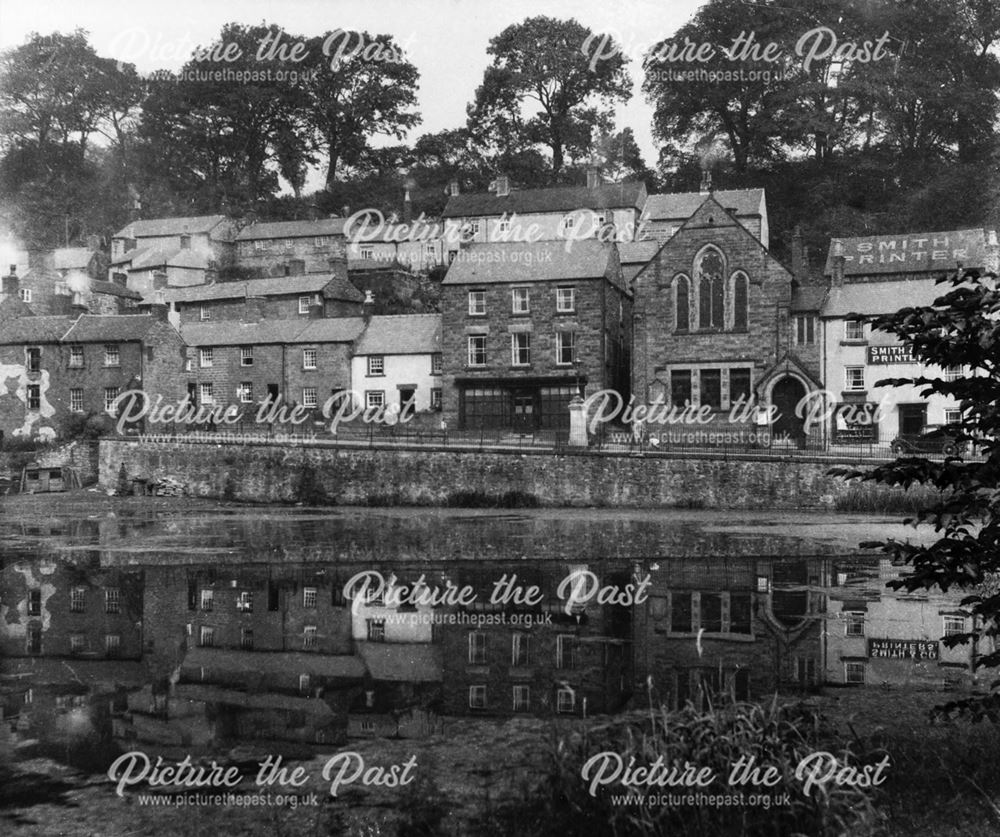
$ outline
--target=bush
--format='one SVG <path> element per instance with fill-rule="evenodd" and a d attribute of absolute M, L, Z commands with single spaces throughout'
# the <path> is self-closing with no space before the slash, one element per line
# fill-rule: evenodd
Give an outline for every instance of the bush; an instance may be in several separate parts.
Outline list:
<path fill-rule="evenodd" d="M 524 804 L 494 812 L 486 832 L 525 836 L 557 833 L 571 837 L 598 833 L 616 835 L 748 835 L 808 834 L 823 837 L 845 834 L 870 835 L 884 833 L 884 817 L 872 804 L 875 791 L 830 784 L 803 795 L 803 781 L 794 777 L 801 759 L 820 750 L 835 754 L 840 765 L 878 762 L 885 753 L 854 753 L 826 727 L 818 713 L 801 705 L 779 706 L 776 701 L 769 706 L 739 703 L 703 712 L 690 708 L 674 712 L 662 708 L 615 718 L 597 727 L 564 729 L 553 736 L 548 755 L 549 768 L 546 780 Z M 608 784 L 597 788 L 594 796 L 581 771 L 589 759 L 603 752 L 616 752 L 627 766 L 634 757 L 634 767 L 650 765 L 662 755 L 664 765 L 683 767 L 685 763 L 713 769 L 715 780 L 705 788 Z M 647 796 L 701 794 L 729 797 L 742 791 L 746 795 L 765 794 L 776 800 L 787 793 L 791 804 L 693 806 L 646 803 Z M 757 766 L 777 768 L 780 778 L 774 787 L 729 786 L 729 771 L 740 757 L 753 755 Z M 623 804 L 620 798 L 632 794 L 635 800 Z"/>

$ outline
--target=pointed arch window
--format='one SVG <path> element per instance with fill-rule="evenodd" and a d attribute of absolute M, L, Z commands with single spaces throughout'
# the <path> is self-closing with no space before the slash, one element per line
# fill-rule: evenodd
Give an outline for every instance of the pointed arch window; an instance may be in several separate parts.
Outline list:
<path fill-rule="evenodd" d="M 744 331 L 748 330 L 748 278 L 744 272 L 737 272 L 733 279 L 733 330 Z"/>
<path fill-rule="evenodd" d="M 699 329 L 722 329 L 725 321 L 724 312 L 725 299 L 724 282 L 724 268 L 722 254 L 716 248 L 709 248 L 702 252 L 696 261 L 696 268 L 695 272 L 699 295 Z"/>
<path fill-rule="evenodd" d="M 690 327 L 690 284 L 688 278 L 683 275 L 679 275 L 675 280 L 675 331 L 688 331 Z"/>

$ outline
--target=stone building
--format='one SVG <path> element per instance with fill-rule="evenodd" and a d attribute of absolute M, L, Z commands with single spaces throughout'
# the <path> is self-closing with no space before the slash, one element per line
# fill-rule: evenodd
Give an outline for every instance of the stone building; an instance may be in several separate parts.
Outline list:
<path fill-rule="evenodd" d="M 637 238 L 641 240 L 650 239 L 662 243 L 670 239 L 701 205 L 708 194 L 712 194 L 714 198 L 726 211 L 740 222 L 765 248 L 769 247 L 769 226 L 764 188 L 740 190 L 719 190 L 712 192 L 710 176 L 706 173 L 701 192 L 659 194 L 649 195 L 645 203 L 640 220 Z"/>
<path fill-rule="evenodd" d="M 44 565 L 37 560 L 10 561 L 1 572 L 5 618 L 0 621 L 0 654 L 5 658 L 44 657 L 65 659 L 71 666 L 73 660 L 140 659 L 143 651 L 142 622 L 143 600 L 142 570 L 131 570 L 78 567 L 62 562 Z"/>
<path fill-rule="evenodd" d="M 165 303 L 171 308 L 170 319 L 181 326 L 193 323 L 232 320 L 255 321 L 261 319 L 299 321 L 311 318 L 357 316 L 361 314 L 363 295 L 346 277 L 346 263 L 341 262 L 337 272 L 312 273 L 235 282 L 219 282 L 203 285 L 149 291 L 144 298 L 144 304 Z"/>
<path fill-rule="evenodd" d="M 362 331 L 365 322 L 359 317 L 337 317 L 323 319 L 239 321 L 197 322 L 182 326 L 183 337 L 190 349 L 186 374 L 181 376 L 189 398 L 198 405 L 237 405 L 244 414 L 245 420 L 253 422 L 260 405 L 265 402 L 299 405 L 320 410 L 332 395 L 351 388 L 351 354 L 353 343 Z"/>
<path fill-rule="evenodd" d="M 568 715 L 577 717 L 616 712 L 626 703 L 632 689 L 631 616 L 626 606 L 575 602 L 566 611 L 568 594 L 560 598 L 559 586 L 572 571 L 589 570 L 598 577 L 600 584 L 623 588 L 630 580 L 628 571 L 619 567 L 553 562 L 543 568 L 493 564 L 488 572 L 459 566 L 448 577 L 460 587 L 469 587 L 477 592 L 475 603 L 452 613 L 438 626 L 443 664 L 442 712 L 451 715 L 511 716 L 524 715 Z M 490 603 L 491 591 L 503 576 L 514 577 L 522 590 L 537 586 L 542 598 L 538 604 Z"/>
<path fill-rule="evenodd" d="M 823 667 L 824 558 L 790 559 L 734 556 L 672 559 L 660 565 L 653 574 L 648 603 L 636 609 L 634 622 L 636 683 L 647 683 L 653 700 L 661 700 L 672 708 L 682 708 L 689 701 L 702 708 L 721 699 L 752 700 L 788 688 L 810 688 L 822 683 Z"/>
<path fill-rule="evenodd" d="M 159 395 L 167 402 L 177 402 L 183 395 L 184 344 L 178 331 L 165 321 L 151 315 L 82 315 L 76 318 L 61 316 L 22 316 L 5 321 L 0 337 L 0 429 L 19 435 L 58 436 L 71 416 L 102 416 L 110 413 L 118 396 L 127 390 L 140 389 L 152 396 Z"/>
<path fill-rule="evenodd" d="M 548 240 L 534 244 L 503 243 L 470 245 L 459 254 L 442 283 L 442 336 L 444 411 L 449 426 L 468 429 L 509 428 L 525 432 L 566 429 L 569 423 L 568 403 L 574 396 L 611 388 L 628 395 L 629 348 L 631 344 L 632 295 L 623 278 L 617 248 L 592 238 L 569 243 Z"/>
<path fill-rule="evenodd" d="M 706 407 L 714 423 L 729 426 L 735 419 L 749 432 L 758 430 L 746 416 L 732 415 L 752 402 L 776 409 L 776 415 L 769 428 L 771 435 L 803 440 L 807 429 L 796 415 L 796 407 L 807 394 L 822 390 L 816 354 L 798 353 L 792 341 L 790 322 L 794 283 L 792 274 L 769 254 L 759 238 L 711 195 L 706 195 L 698 209 L 676 231 L 635 278 L 635 337 L 633 355 L 633 391 L 638 402 L 676 407 Z"/>
<path fill-rule="evenodd" d="M 445 246 L 449 263 L 466 244 L 515 242 L 560 241 L 594 238 L 603 230 L 602 237 L 608 241 L 633 241 L 647 197 L 644 183 L 604 184 L 596 169 L 590 169 L 586 186 L 573 186 L 531 189 L 515 189 L 507 175 L 499 175 L 489 192 L 461 194 L 456 180 L 449 187 L 449 199 L 443 212 Z M 613 234 L 605 229 L 613 226 Z"/>
<path fill-rule="evenodd" d="M 165 273 L 169 285 L 186 285 L 201 284 L 218 271 L 230 266 L 233 262 L 235 229 L 234 224 L 223 215 L 209 215 L 137 220 L 125 226 L 113 236 L 111 246 L 111 262 L 108 279 L 114 282 L 116 273 L 124 276 L 126 287 L 142 294 L 152 290 L 156 273 Z"/>
<path fill-rule="evenodd" d="M 253 223 L 243 228 L 236 237 L 236 266 L 256 277 L 281 276 L 289 272 L 328 272 L 331 259 L 341 261 L 346 256 L 346 243 L 344 235 L 344 219 L 337 218 L 328 219 Z"/>

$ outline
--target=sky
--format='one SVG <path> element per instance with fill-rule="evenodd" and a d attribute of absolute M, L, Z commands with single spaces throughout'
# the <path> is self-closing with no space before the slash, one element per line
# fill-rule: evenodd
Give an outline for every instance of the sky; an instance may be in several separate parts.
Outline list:
<path fill-rule="evenodd" d="M 641 54 L 689 20 L 703 0 L 501 0 L 306 0 L 222 2 L 215 0 L 168 0 L 154 3 L 131 0 L 0 0 L 0 50 L 22 44 L 32 32 L 87 30 L 97 54 L 135 64 L 141 74 L 160 69 L 178 70 L 196 45 L 213 42 L 225 23 L 276 23 L 289 33 L 313 36 L 340 28 L 391 34 L 420 71 L 419 110 L 424 120 L 407 139 L 465 124 L 465 105 L 471 101 L 490 59 L 486 52 L 489 39 L 510 25 L 536 15 L 575 19 L 595 31 L 612 34 L 632 60 L 629 65 L 634 89 L 630 103 L 617 106 L 617 128 L 632 127 L 646 163 L 654 167 L 659 155 L 651 134 L 652 109 L 641 92 Z"/>

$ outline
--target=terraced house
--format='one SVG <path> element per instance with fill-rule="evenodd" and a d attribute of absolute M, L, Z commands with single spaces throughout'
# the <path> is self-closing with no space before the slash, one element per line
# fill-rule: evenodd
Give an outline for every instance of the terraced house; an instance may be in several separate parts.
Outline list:
<path fill-rule="evenodd" d="M 256 277 L 281 276 L 287 273 L 328 271 L 331 259 L 342 260 L 345 256 L 344 218 L 327 218 L 327 219 L 253 223 L 243 228 L 236 237 L 236 258 L 238 265 Z"/>
<path fill-rule="evenodd" d="M 591 238 L 575 242 L 545 241 L 532 244 L 508 243 L 475 244 L 463 249 L 452 264 L 441 286 L 444 413 L 449 426 L 461 428 L 509 428 L 524 432 L 566 429 L 569 422 L 568 404 L 574 396 L 612 387 L 628 397 L 632 312 L 632 294 L 624 282 L 617 247 Z"/>
<path fill-rule="evenodd" d="M 0 429 L 20 435 L 56 436 L 71 416 L 103 415 L 113 411 L 116 398 L 127 390 L 140 389 L 152 396 L 161 395 L 165 401 L 175 403 L 183 397 L 184 344 L 178 331 L 162 319 L 148 315 L 82 315 L 76 318 L 64 316 L 23 316 L 4 321 L 0 333 Z"/>
<path fill-rule="evenodd" d="M 351 388 L 351 354 L 353 343 L 365 326 L 361 317 L 339 317 L 324 319 L 292 320 L 262 320 L 258 322 L 225 321 L 187 324 L 180 330 L 190 349 L 186 374 L 182 375 L 190 401 L 199 405 L 240 405 L 248 421 L 253 421 L 258 407 L 267 400 L 319 409 L 332 395 Z"/>
<path fill-rule="evenodd" d="M 171 307 L 171 320 L 181 325 L 200 322 L 242 320 L 250 322 L 262 319 L 287 320 L 292 321 L 325 317 L 356 316 L 360 314 L 364 297 L 346 278 L 346 262 L 341 261 L 338 272 L 315 273 L 237 282 L 222 282 L 183 288 L 168 288 L 148 292 L 143 299 L 146 306 L 161 302 Z"/>

